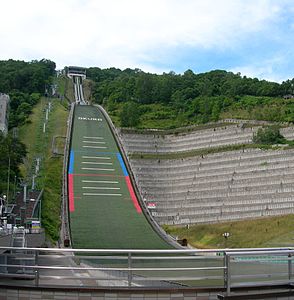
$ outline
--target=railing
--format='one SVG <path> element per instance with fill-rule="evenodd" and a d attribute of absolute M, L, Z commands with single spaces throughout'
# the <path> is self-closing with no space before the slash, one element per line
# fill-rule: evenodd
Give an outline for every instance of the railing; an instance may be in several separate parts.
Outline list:
<path fill-rule="evenodd" d="M 294 283 L 292 262 L 294 254 L 294 249 L 283 250 L 265 249 L 260 251 L 250 250 L 252 251 L 240 251 L 236 250 L 225 253 L 225 274 L 224 281 L 227 294 L 230 294 L 232 288 L 246 286 L 271 286 L 283 284 L 290 284 Z M 233 264 L 243 266 L 243 270 L 239 268 L 239 270 L 234 269 Z"/>
<path fill-rule="evenodd" d="M 68 119 L 66 138 L 64 150 L 63 170 L 63 174 L 62 197 L 61 206 L 62 218 L 60 244 L 61 244 L 66 247 L 71 245 L 71 241 L 69 224 L 68 207 L 68 193 L 67 186 L 68 182 L 67 178 L 68 162 L 69 153 L 70 149 L 70 145 L 72 125 L 75 106 L 75 103 L 72 103 L 71 106 L 69 114 Z"/>
<path fill-rule="evenodd" d="M 220 287 L 225 288 L 228 295 L 234 287 L 244 287 L 289 284 L 293 282 L 292 273 L 292 258 L 294 254 L 294 250 L 287 248 L 276 248 L 201 250 L 128 250 L 113 249 L 109 250 L 103 249 L 64 249 L 0 247 L 0 277 L 7 280 L 1 280 L 1 284 L 19 285 L 19 280 L 15 281 L 15 278 L 25 279 L 22 284 L 33 286 L 99 286 L 107 287 L 112 286 L 123 287 L 159 287 L 163 288 L 184 287 Z"/>

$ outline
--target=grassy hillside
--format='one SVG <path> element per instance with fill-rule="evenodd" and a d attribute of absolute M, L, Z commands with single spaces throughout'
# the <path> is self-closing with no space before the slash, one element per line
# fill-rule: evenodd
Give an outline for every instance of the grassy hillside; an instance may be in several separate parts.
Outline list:
<path fill-rule="evenodd" d="M 28 152 L 24 165 L 22 167 L 22 174 L 30 183 L 32 174 L 34 167 L 36 157 L 41 157 L 41 167 L 39 175 L 36 180 L 38 189 L 44 188 L 44 194 L 42 204 L 42 224 L 45 228 L 48 235 L 53 241 L 58 239 L 60 222 L 60 207 L 63 159 L 63 156 L 53 154 L 52 148 L 54 137 L 66 136 L 66 128 L 68 113 L 67 109 L 61 104 L 59 100 L 51 100 L 52 109 L 46 127 L 46 132 L 43 134 L 43 126 L 45 119 L 45 115 L 49 99 L 43 98 L 35 107 L 29 119 L 29 122 L 20 128 L 19 133 L 20 139 L 26 144 Z M 57 148 L 62 149 L 63 145 L 60 138 Z"/>
<path fill-rule="evenodd" d="M 58 77 L 57 83 L 58 89 L 58 93 L 63 96 L 68 100 L 72 101 L 73 98 L 74 100 L 74 92 L 72 80 L 70 79 L 66 76 L 62 75 L 63 76 Z"/>
<path fill-rule="evenodd" d="M 84 97 L 86 101 L 88 101 L 92 102 L 92 93 L 93 85 L 93 81 L 86 79 L 84 80 L 83 81 L 83 87 Z"/>
<path fill-rule="evenodd" d="M 186 238 L 189 244 L 197 248 L 229 248 L 252 247 L 280 247 L 293 246 L 294 230 L 294 215 L 287 215 L 285 216 L 281 216 L 265 218 L 260 219 L 216 224 L 209 224 L 190 226 L 189 229 L 183 227 L 169 226 L 164 226 L 164 229 L 169 233 L 182 239 Z M 222 235 L 226 232 L 230 233 L 230 235 L 226 240 Z"/>
<path fill-rule="evenodd" d="M 214 70 L 209 72 L 196 74 L 192 71 L 188 70 L 182 74 L 171 73 L 155 74 L 147 73 L 137 69 L 128 69 L 122 70 L 114 68 L 105 69 L 95 68 L 88 68 L 87 75 L 93 82 L 93 101 L 103 105 L 111 115 L 118 126 L 125 127 L 170 129 L 195 124 L 203 124 L 220 120 L 227 117 L 274 121 L 279 122 L 292 122 L 294 118 L 294 98 L 286 99 L 282 96 L 294 93 L 292 88 L 294 79 L 285 81 L 281 84 L 244 76 L 239 73 L 236 74 L 222 70 Z"/>
<path fill-rule="evenodd" d="M 216 115 L 212 108 L 210 109 L 199 111 L 197 107 L 199 105 L 196 100 L 186 104 L 183 109 L 179 109 L 173 105 L 169 104 L 156 103 L 148 104 L 134 104 L 118 102 L 106 101 L 104 105 L 107 109 L 116 126 L 121 127 L 131 127 L 139 129 L 171 129 L 194 125 L 204 124 L 229 118 L 252 120 L 263 120 L 277 122 L 294 122 L 294 99 L 285 99 L 273 97 L 242 96 L 238 101 L 227 98 L 229 104 L 225 104 L 225 97 L 207 97 L 207 99 L 201 99 L 203 103 L 213 103 L 218 101 L 221 108 Z M 125 125 L 122 118 L 125 114 L 124 108 L 133 104 L 135 113 L 138 117 L 138 122 Z"/>

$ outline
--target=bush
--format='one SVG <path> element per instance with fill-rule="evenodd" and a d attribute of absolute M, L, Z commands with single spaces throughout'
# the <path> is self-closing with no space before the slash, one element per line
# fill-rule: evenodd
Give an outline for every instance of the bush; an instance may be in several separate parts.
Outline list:
<path fill-rule="evenodd" d="M 253 142 L 257 144 L 271 144 L 269 145 L 276 144 L 281 144 L 286 143 L 286 140 L 281 134 L 278 126 L 269 126 L 271 127 L 263 128 L 259 128 L 257 132 L 254 136 L 253 138 Z"/>
<path fill-rule="evenodd" d="M 138 104 L 133 102 L 128 102 L 124 104 L 122 110 L 120 114 L 121 126 L 124 127 L 135 127 L 139 124 L 140 118 L 140 112 Z"/>

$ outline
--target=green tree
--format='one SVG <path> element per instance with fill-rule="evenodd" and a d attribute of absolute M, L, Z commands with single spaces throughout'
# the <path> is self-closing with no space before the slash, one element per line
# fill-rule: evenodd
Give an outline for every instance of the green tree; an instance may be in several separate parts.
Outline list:
<path fill-rule="evenodd" d="M 122 110 L 120 114 L 121 126 L 124 127 L 134 127 L 138 125 L 139 124 L 140 116 L 140 112 L 138 104 L 134 102 L 128 102 L 124 104 Z"/>
<path fill-rule="evenodd" d="M 220 108 L 219 103 L 215 102 L 213 105 L 211 115 L 211 120 L 216 122 L 217 121 L 219 120 Z"/>
<path fill-rule="evenodd" d="M 131 69 L 121 70 L 113 68 L 109 69 L 89 68 L 86 74 L 95 81 L 94 94 L 95 102 L 107 104 L 109 100 L 111 110 L 117 118 L 116 112 L 122 109 L 122 103 L 134 102 L 138 103 L 139 107 L 147 105 L 159 108 L 164 112 L 148 113 L 146 109 L 141 112 L 141 121 L 148 124 L 148 120 L 155 120 L 159 122 L 151 122 L 149 126 L 165 126 L 164 124 L 172 125 L 166 122 L 167 118 L 163 118 L 165 111 L 171 111 L 173 116 L 181 116 L 182 123 L 174 118 L 175 126 L 184 126 L 184 124 L 203 123 L 219 120 L 221 118 L 246 118 L 273 121 L 293 121 L 293 99 L 282 100 L 281 96 L 293 91 L 293 79 L 281 84 L 253 78 L 242 77 L 240 73 L 236 74 L 222 70 L 216 70 L 205 73 L 196 74 L 189 69 L 184 74 L 164 73 L 162 75 L 146 73 L 138 69 Z M 122 123 L 129 123 L 123 119 Z"/>
<path fill-rule="evenodd" d="M 7 187 L 7 179 L 9 164 L 10 166 L 10 177 L 11 183 L 15 175 L 18 177 L 20 176 L 20 172 L 18 167 L 22 162 L 26 154 L 26 150 L 25 145 L 21 143 L 18 139 L 14 138 L 10 135 L 4 137 L 0 132 L 0 195 L 4 192 Z M 10 160 L 10 165 L 9 163 Z"/>
<path fill-rule="evenodd" d="M 253 141 L 254 143 L 259 144 L 282 144 L 286 142 L 286 140 L 281 134 L 278 126 L 268 126 L 270 127 L 263 128 L 259 128 L 256 134 L 254 134 Z"/>

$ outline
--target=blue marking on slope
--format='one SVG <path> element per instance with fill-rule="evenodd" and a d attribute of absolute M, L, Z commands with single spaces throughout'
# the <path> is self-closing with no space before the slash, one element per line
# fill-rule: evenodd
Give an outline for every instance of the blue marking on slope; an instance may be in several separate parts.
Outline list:
<path fill-rule="evenodd" d="M 122 169 L 124 176 L 129 176 L 129 175 L 124 162 L 122 157 L 120 153 L 118 153 L 116 154 Z"/>
<path fill-rule="evenodd" d="M 71 174 L 73 174 L 74 170 L 74 152 L 72 149 L 70 152 L 69 167 L 68 173 Z"/>

